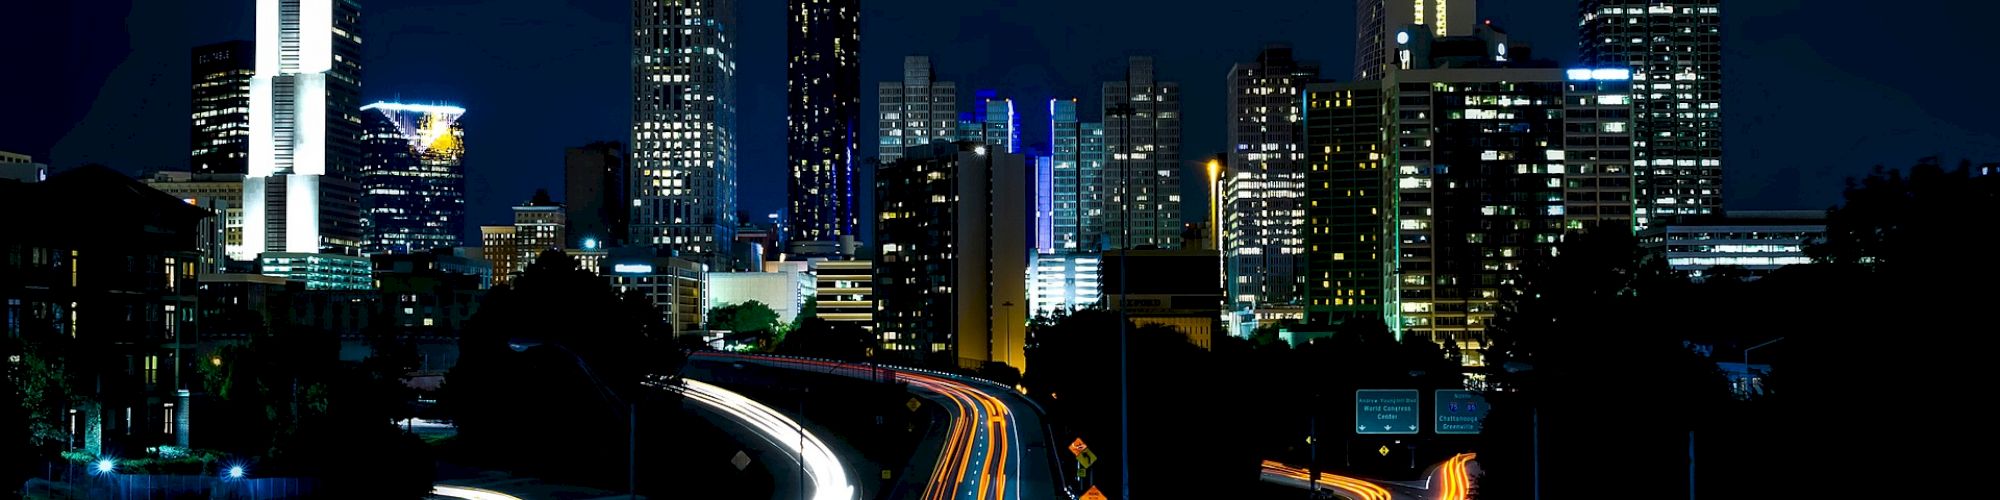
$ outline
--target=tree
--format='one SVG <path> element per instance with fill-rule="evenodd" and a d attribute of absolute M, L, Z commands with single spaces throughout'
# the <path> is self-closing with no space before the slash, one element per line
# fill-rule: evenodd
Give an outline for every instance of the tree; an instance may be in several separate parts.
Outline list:
<path fill-rule="evenodd" d="M 778 314 L 768 305 L 758 301 L 751 300 L 745 302 L 712 308 L 708 314 L 708 324 L 710 329 L 727 330 L 740 333 L 759 332 L 774 332 L 780 325 Z"/>
<path fill-rule="evenodd" d="M 624 468 L 601 465 L 626 461 L 628 404 L 638 404 L 641 414 L 662 415 L 677 412 L 678 404 L 665 395 L 641 385 L 651 377 L 676 375 L 684 359 L 658 310 L 642 296 L 617 293 L 593 274 L 578 269 L 574 260 L 558 251 L 543 252 L 511 286 L 492 289 L 460 336 L 460 357 L 440 395 L 440 407 L 459 427 L 459 461 L 619 489 L 624 485 Z"/>

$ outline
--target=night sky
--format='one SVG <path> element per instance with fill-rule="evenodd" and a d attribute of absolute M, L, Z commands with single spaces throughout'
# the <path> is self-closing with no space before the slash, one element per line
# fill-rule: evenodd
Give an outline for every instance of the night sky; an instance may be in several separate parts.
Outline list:
<path fill-rule="evenodd" d="M 1843 178 L 1865 174 L 1873 165 L 1904 166 L 1923 156 L 2000 162 L 2000 102 L 1994 99 L 1997 50 L 1983 22 L 2000 19 L 2000 3 L 1966 1 L 1891 10 L 1879 1 L 1759 0 L 1724 5 L 1726 201 L 1729 208 L 1821 208 L 1837 202 Z M 1100 81 L 1121 76 L 1125 55 L 1155 55 L 1160 79 L 1181 82 L 1184 102 L 1184 160 L 1192 163 L 1224 148 L 1224 79 L 1231 63 L 1249 59 L 1267 42 L 1290 42 L 1301 59 L 1318 61 L 1329 78 L 1350 79 L 1353 4 L 1337 1 L 962 0 L 864 0 L 862 157 L 874 153 L 874 82 L 899 79 L 902 55 L 931 55 L 940 78 L 957 82 L 967 101 L 974 89 L 993 89 L 1017 100 L 1028 145 L 1047 143 L 1046 98 L 1074 96 L 1095 110 Z M 562 149 L 601 139 L 627 139 L 629 1 L 623 0 L 364 0 L 364 99 L 464 105 L 472 223 L 487 224 L 509 221 L 507 207 L 527 198 L 539 186 L 560 194 Z M 252 37 L 252 0 L 112 1 L 5 2 L 0 42 L 0 150 L 28 153 L 59 168 L 97 161 L 126 171 L 187 168 L 189 50 L 194 45 Z M 784 0 L 738 0 L 740 207 L 757 219 L 784 206 Z M 1535 48 L 1535 55 L 1567 64 L 1575 61 L 1575 1 L 1486 0 L 1480 15 Z M 863 189 L 863 213 L 872 213 L 872 194 Z M 1200 182 L 1192 182 L 1186 194 L 1200 200 Z"/>

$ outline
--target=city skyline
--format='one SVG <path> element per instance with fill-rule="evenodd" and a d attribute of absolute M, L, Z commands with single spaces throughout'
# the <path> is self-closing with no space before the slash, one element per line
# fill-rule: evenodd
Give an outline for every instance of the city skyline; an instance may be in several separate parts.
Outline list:
<path fill-rule="evenodd" d="M 1980 157 L 2000 153 L 2000 127 L 1961 107 L 1934 104 L 1955 91 L 1930 92 L 1934 85 L 1956 86 L 1977 78 L 1945 78 L 1980 70 L 1952 63 L 1948 55 L 1920 49 L 1934 43 L 1892 38 L 1870 43 L 1919 58 L 1899 65 L 1875 60 L 1853 49 L 1859 41 L 1833 32 L 1804 32 L 1764 37 L 1762 27 L 1835 24 L 1863 29 L 1909 20 L 1910 13 L 1859 14 L 1867 9 L 1801 8 L 1781 3 L 1733 5 L 1723 20 L 1731 94 L 1724 134 L 1730 145 L 1726 203 L 1739 209 L 1830 205 L 1844 177 L 1866 174 L 1864 165 L 1901 163 L 1905 158 L 1933 155 Z M 625 137 L 622 113 L 604 113 L 625 93 L 624 51 L 603 49 L 625 45 L 630 10 L 624 2 L 577 2 L 574 6 L 533 3 L 466 13 L 437 3 L 414 1 L 371 10 L 365 25 L 364 59 L 371 75 L 362 103 L 423 94 L 482 111 L 479 126 L 489 148 L 469 152 L 468 160 L 502 176 L 472 176 L 468 210 L 474 224 L 504 223 L 509 206 L 537 187 L 560 189 L 562 148 Z M 1354 5 L 1286 6 L 1273 13 L 1231 9 L 1215 13 L 1216 22 L 1270 24 L 1259 39 L 1198 45 L 1166 33 L 1119 27 L 1103 33 L 1052 32 L 1041 27 L 1021 32 L 1024 49 L 1077 45 L 1091 50 L 1040 50 L 1027 62 L 987 38 L 919 22 L 900 2 L 879 0 L 863 3 L 863 37 L 873 41 L 863 60 L 863 82 L 898 78 L 903 55 L 933 55 L 942 79 L 967 89 L 996 88 L 1020 102 L 1079 95 L 1086 109 L 1094 107 L 1095 84 L 1119 72 L 1124 55 L 1143 52 L 1180 58 L 1161 67 L 1164 79 L 1182 82 L 1188 95 L 1188 152 L 1221 151 L 1222 74 L 1229 63 L 1268 41 L 1290 41 L 1301 59 L 1320 61 L 1338 81 L 1352 62 Z M 142 104 L 150 75 L 167 75 L 161 82 L 179 81 L 191 46 L 252 37 L 250 3 L 218 1 L 188 5 L 139 5 L 111 0 L 88 8 L 40 7 L 57 19 L 68 15 L 84 26 L 100 23 L 106 38 L 82 40 L 63 53 L 26 55 L 28 64 L 81 69 L 47 82 L 16 82 L 63 98 L 23 103 L 28 111 L 52 117 L 53 122 L 9 123 L 0 150 L 27 153 L 61 168 L 97 161 L 128 172 L 185 168 L 186 140 L 104 133 L 126 119 L 185 129 L 186 105 L 158 92 Z M 743 37 L 739 50 L 744 72 L 742 134 L 783 136 L 782 110 L 770 96 L 782 94 L 783 37 Z M 1578 62 L 1573 2 L 1526 5 L 1482 5 L 1478 11 L 1545 56 L 1564 64 Z M 1030 27 L 1047 24 L 1035 11 L 1060 3 L 1030 1 L 1011 10 L 979 5 L 949 6 L 993 23 Z M 1830 131 L 1845 148 L 1790 149 L 1816 123 L 1857 114 L 1868 117 L 1847 129 Z M 783 186 L 742 185 L 741 209 L 758 216 L 783 209 Z M 773 33 L 784 23 L 782 6 L 740 5 L 746 29 Z M 784 155 L 766 148 L 743 148 L 744 176 L 777 174 Z M 390 48 L 389 44 L 491 47 L 448 62 Z M 125 27 L 118 12 L 131 12 L 134 19 L 180 19 L 184 15 L 210 20 L 196 27 L 137 22 Z M 1883 97 L 1834 110 L 1810 104 L 1856 93 Z M 1044 116 L 1024 115 L 1024 138 L 1046 137 Z M 581 84 L 588 95 L 549 97 L 538 87 Z M 576 126 L 550 135 L 529 116 L 549 116 Z M 586 32 L 559 40 L 523 35 L 558 28 Z M 1939 44 L 1972 43 L 1963 31 L 1943 30 Z M 99 103 L 106 108 L 91 110 L 99 91 L 135 96 Z M 1815 86 L 1786 85 L 1799 72 L 1814 75 Z M 520 84 L 486 84 L 503 72 L 523 79 Z M 1912 64 L 1929 68 L 1922 78 L 1900 70 Z M 867 211 L 873 194 L 862 188 L 858 204 Z M 523 32 L 496 32 L 485 26 L 504 25 Z M 874 95 L 864 95 L 864 110 L 874 106 Z M 495 59 L 502 54 L 517 54 L 519 61 Z M 2000 5 L 1973 6 L 2000 13 Z"/>

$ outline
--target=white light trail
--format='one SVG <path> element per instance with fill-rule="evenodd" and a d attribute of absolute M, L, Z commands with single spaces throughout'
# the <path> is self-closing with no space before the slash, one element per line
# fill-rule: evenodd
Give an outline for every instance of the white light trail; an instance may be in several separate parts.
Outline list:
<path fill-rule="evenodd" d="M 698 380 L 682 379 L 683 386 L 674 389 L 696 402 L 703 404 L 764 435 L 768 441 L 783 445 L 796 457 L 800 459 L 810 483 L 813 500 L 852 500 L 856 489 L 850 484 L 844 467 L 826 444 L 814 434 L 805 431 L 794 421 L 770 408 L 742 395 Z"/>

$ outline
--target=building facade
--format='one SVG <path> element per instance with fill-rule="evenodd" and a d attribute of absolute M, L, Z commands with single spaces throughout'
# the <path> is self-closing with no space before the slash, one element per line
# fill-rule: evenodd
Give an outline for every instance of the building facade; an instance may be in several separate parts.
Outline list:
<path fill-rule="evenodd" d="M 565 250 L 564 243 L 568 237 L 564 206 L 550 200 L 545 192 L 539 190 L 529 202 L 514 207 L 514 224 L 512 234 L 512 245 L 515 251 L 513 272 L 518 273 L 533 263 L 546 250 Z"/>
<path fill-rule="evenodd" d="M 630 168 L 631 192 L 629 244 L 665 247 L 704 262 L 725 261 L 736 224 L 736 157 L 735 46 L 732 36 L 736 26 L 734 0 L 695 0 L 680 2 L 633 1 L 633 102 Z"/>
<path fill-rule="evenodd" d="M 1715 214 L 1722 206 L 1722 68 L 1720 0 L 1693 0 L 1671 3 L 1636 0 L 1585 0 L 1579 2 L 1580 57 L 1583 64 L 1601 68 L 1631 68 L 1634 168 L 1638 226 L 1675 216 Z"/>
<path fill-rule="evenodd" d="M 1805 251 L 1805 246 L 1824 240 L 1826 233 L 1826 212 L 1814 210 L 1777 210 L 1773 211 L 1733 211 L 1720 215 L 1683 217 L 1678 220 L 1661 220 L 1638 234 L 1641 246 L 1654 256 L 1664 258 L 1672 270 L 1685 273 L 1696 282 L 1728 274 L 1746 280 L 1758 279 L 1784 266 L 1811 263 Z"/>
<path fill-rule="evenodd" d="M 990 360 L 1021 366 L 1021 340 L 1029 307 L 1026 288 L 1029 228 L 1027 218 L 1026 160 L 1020 155 L 996 152 L 979 142 L 964 141 L 908 149 L 904 158 L 878 172 L 876 233 L 880 257 L 875 264 L 875 333 L 890 353 L 937 365 L 975 367 Z"/>
<path fill-rule="evenodd" d="M 460 246 L 466 226 L 466 188 L 464 131 L 459 119 L 466 111 L 460 107 L 377 102 L 364 107 L 363 160 L 361 170 L 363 224 L 367 239 L 362 251 L 367 254 L 412 253 Z"/>
<path fill-rule="evenodd" d="M 706 314 L 703 281 L 708 267 L 700 262 L 674 257 L 654 257 L 650 258 L 607 258 L 599 272 L 617 293 L 638 292 L 650 299 L 666 323 L 670 325 L 676 335 L 695 332 L 703 329 Z"/>
<path fill-rule="evenodd" d="M 201 174 L 244 174 L 248 172 L 249 152 L 249 121 L 250 81 L 255 72 L 255 45 L 249 41 L 237 40 L 195 47 L 192 52 L 190 172 Z"/>
<path fill-rule="evenodd" d="M 368 257 L 334 254 L 266 252 L 259 255 L 258 267 L 261 274 L 304 283 L 306 290 L 370 290 L 375 288 L 372 273 L 372 265 Z"/>
<path fill-rule="evenodd" d="M 1051 132 L 1051 237 L 1053 249 L 1058 252 L 1091 252 L 1104 249 L 1109 243 L 1103 236 L 1106 226 L 1105 151 L 1104 128 L 1102 123 L 1080 122 L 1076 98 L 1050 100 Z"/>
<path fill-rule="evenodd" d="M 1218 224 L 1222 224 L 1219 247 L 1224 253 L 1228 268 L 1226 279 L 1232 306 L 1241 310 L 1263 304 L 1293 304 L 1301 298 L 1299 268 L 1304 265 L 1306 202 L 1303 90 L 1306 85 L 1320 80 L 1317 64 L 1294 61 L 1289 46 L 1270 46 L 1260 52 L 1254 61 L 1235 64 L 1228 75 L 1228 157 Z"/>
<path fill-rule="evenodd" d="M 568 248 L 591 250 L 619 245 L 626 240 L 630 202 L 627 157 L 623 143 L 613 142 L 595 142 L 585 146 L 565 149 L 565 200 L 567 225 L 566 244 Z"/>
<path fill-rule="evenodd" d="M 1395 209 L 1393 161 L 1384 158 L 1389 151 L 1383 126 L 1383 90 L 1379 82 L 1319 83 L 1304 87 L 1305 168 L 1307 191 L 1303 285 L 1304 320 L 1310 324 L 1331 325 L 1351 321 L 1386 321 L 1394 300 L 1388 293 L 1395 266 L 1395 232 L 1386 224 Z"/>
<path fill-rule="evenodd" d="M 491 285 L 501 285 L 510 284 L 514 276 L 518 274 L 521 264 L 517 262 L 519 257 L 515 225 L 484 225 L 480 227 L 481 238 L 480 257 L 492 264 L 492 271 Z"/>
<path fill-rule="evenodd" d="M 809 299 L 816 297 L 815 280 L 809 273 L 796 271 L 780 271 L 776 272 L 715 272 L 706 274 L 703 281 L 706 288 L 704 310 L 754 301 L 764 304 L 776 312 L 778 321 L 795 325 L 802 319 L 800 315 Z"/>
<path fill-rule="evenodd" d="M 842 235 L 856 235 L 855 178 L 855 157 L 861 107 L 859 43 L 860 33 L 860 0 L 788 0 L 787 151 L 791 174 L 788 185 L 790 211 L 787 242 L 833 241 Z"/>
<path fill-rule="evenodd" d="M 877 157 L 878 165 L 891 165 L 904 155 L 904 148 L 925 145 L 938 140 L 953 141 L 957 134 L 957 88 L 955 82 L 937 81 L 930 57 L 925 56 L 905 56 L 903 68 L 903 79 L 899 82 L 879 82 L 877 124 L 879 143 Z"/>
<path fill-rule="evenodd" d="M 212 261 L 211 268 L 203 272 L 215 272 L 226 264 L 222 259 L 253 261 L 256 256 L 246 253 L 243 244 L 242 174 L 196 174 L 189 172 L 161 171 L 142 181 L 148 186 L 179 198 L 189 203 L 212 211 L 218 216 L 205 221 L 204 225 L 211 226 L 220 231 L 219 235 L 211 237 L 222 243 L 222 253 L 204 256 Z"/>
<path fill-rule="evenodd" d="M 816 314 L 821 320 L 855 324 L 867 330 L 873 330 L 875 314 L 875 277 L 874 262 L 866 260 L 837 260 L 815 259 L 808 266 L 815 278 Z"/>
<path fill-rule="evenodd" d="M 0 207 L 12 213 L 37 215 L 18 219 L 9 230 L 8 244 L 0 244 L 0 330 L 11 342 L 2 349 L 11 361 L 33 356 L 51 363 L 67 363 L 80 383 L 73 388 L 68 443 L 92 454 L 165 445 L 187 446 L 186 400 L 179 396 L 200 385 L 186 339 L 196 328 L 197 297 L 196 278 L 201 252 L 199 222 L 212 214 L 106 167 L 86 166 L 57 173 L 41 183 L 0 182 Z M 59 338 L 76 346 L 63 354 L 30 348 Z"/>
<path fill-rule="evenodd" d="M 244 186 L 244 252 L 254 255 L 266 252 L 356 254 L 362 243 L 360 189 L 356 179 L 360 158 L 361 115 L 360 6 L 352 0 L 261 0 L 256 3 L 257 47 L 254 74 L 250 80 L 248 162 Z"/>
<path fill-rule="evenodd" d="M 1029 294 L 1032 317 L 1050 317 L 1097 305 L 1101 291 L 1100 283 L 1101 257 L 1094 253 L 1056 253 L 1037 255 L 1034 262 Z"/>
<path fill-rule="evenodd" d="M 1180 96 L 1178 83 L 1155 81 L 1152 58 L 1140 56 L 1129 58 L 1126 78 L 1121 81 L 1104 82 L 1102 89 L 1107 160 L 1106 185 L 1106 236 L 1112 249 L 1148 246 L 1175 248 L 1179 246 L 1181 233 L 1180 194 Z"/>

